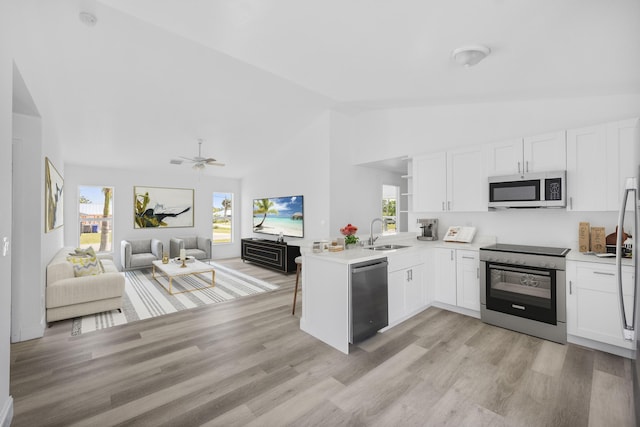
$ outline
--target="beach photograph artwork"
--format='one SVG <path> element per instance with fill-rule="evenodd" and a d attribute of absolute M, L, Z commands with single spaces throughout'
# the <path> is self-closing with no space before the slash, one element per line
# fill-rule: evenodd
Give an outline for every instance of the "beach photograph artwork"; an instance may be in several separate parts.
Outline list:
<path fill-rule="evenodd" d="M 254 200 L 253 226 L 254 232 L 261 233 L 278 235 L 281 233 L 286 236 L 297 237 L 304 237 L 303 214 L 303 196 L 290 196 L 288 197 L 277 197 L 257 199 Z"/>

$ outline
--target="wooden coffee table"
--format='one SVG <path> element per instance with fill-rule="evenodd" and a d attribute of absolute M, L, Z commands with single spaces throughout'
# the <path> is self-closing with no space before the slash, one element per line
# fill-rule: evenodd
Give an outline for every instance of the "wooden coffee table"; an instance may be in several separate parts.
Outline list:
<path fill-rule="evenodd" d="M 203 262 L 196 260 L 191 261 L 186 263 L 186 267 L 181 267 L 182 263 L 178 263 L 171 259 L 168 264 L 164 264 L 159 260 L 152 261 L 153 267 L 153 278 L 166 290 L 172 295 L 182 293 L 195 291 L 213 287 L 215 286 L 215 271 L 212 266 Z M 172 285 L 172 281 L 174 277 L 198 274 L 211 272 L 211 285 L 183 291 L 179 292 L 173 292 Z M 156 268 L 161 273 L 167 277 L 169 281 L 169 285 L 168 289 L 159 281 L 156 278 Z"/>

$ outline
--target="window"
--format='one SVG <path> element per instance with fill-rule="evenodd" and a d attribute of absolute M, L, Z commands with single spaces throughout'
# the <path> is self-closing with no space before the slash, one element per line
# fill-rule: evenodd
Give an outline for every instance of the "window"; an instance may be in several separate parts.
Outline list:
<path fill-rule="evenodd" d="M 399 186 L 383 185 L 382 213 L 382 217 L 386 223 L 386 229 L 384 234 L 395 234 L 398 229 L 397 204 L 399 190 Z"/>
<path fill-rule="evenodd" d="M 233 215 L 232 213 L 233 193 L 213 193 L 213 213 L 212 230 L 213 228 L 212 243 L 214 244 L 233 243 Z"/>
<path fill-rule="evenodd" d="M 78 207 L 79 215 L 79 247 L 84 248 L 92 247 L 97 252 L 113 252 L 113 246 L 112 242 L 113 234 L 113 187 L 87 186 L 79 186 L 79 193 Z"/>

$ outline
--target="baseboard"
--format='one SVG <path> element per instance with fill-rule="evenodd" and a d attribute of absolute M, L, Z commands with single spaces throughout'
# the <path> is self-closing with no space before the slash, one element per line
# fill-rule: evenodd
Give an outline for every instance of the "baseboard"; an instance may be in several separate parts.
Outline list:
<path fill-rule="evenodd" d="M 13 417 L 13 400 L 10 395 L 5 402 L 0 413 L 0 427 L 10 427 Z"/>
<path fill-rule="evenodd" d="M 454 312 L 479 319 L 480 319 L 480 311 L 471 310 L 466 308 L 455 306 L 448 304 L 436 301 L 431 304 L 435 307 Z"/>
<path fill-rule="evenodd" d="M 584 338 L 571 335 L 567 334 L 567 342 L 589 348 L 609 353 L 630 359 L 634 359 L 634 351 L 624 348 L 600 342 Z"/>
<path fill-rule="evenodd" d="M 12 342 L 21 342 L 41 338 L 43 337 L 45 329 L 45 323 L 40 324 L 31 326 L 25 328 L 21 328 L 19 332 L 20 336 L 18 337 L 12 336 Z"/>

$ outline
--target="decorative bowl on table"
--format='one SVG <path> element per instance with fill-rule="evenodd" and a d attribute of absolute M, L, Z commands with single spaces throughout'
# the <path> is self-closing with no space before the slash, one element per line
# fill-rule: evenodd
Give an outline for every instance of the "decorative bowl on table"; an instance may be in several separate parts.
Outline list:
<path fill-rule="evenodd" d="M 195 261 L 195 257 L 191 256 L 186 256 L 185 262 L 188 263 L 193 262 Z M 171 260 L 175 263 L 181 264 L 182 262 L 182 258 L 178 257 L 176 257 Z"/>

